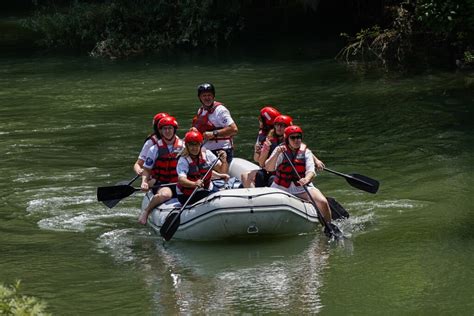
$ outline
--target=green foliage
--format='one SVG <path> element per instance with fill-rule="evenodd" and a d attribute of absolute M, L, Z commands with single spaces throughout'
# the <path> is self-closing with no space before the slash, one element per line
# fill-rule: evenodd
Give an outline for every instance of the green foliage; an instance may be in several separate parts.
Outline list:
<path fill-rule="evenodd" d="M 86 4 L 78 2 L 74 2 L 66 12 L 61 11 L 56 8 L 49 8 L 43 7 L 30 19 L 23 22 L 24 26 L 39 34 L 38 44 L 44 47 L 55 48 L 71 47 L 76 48 L 89 47 L 95 44 L 100 38 L 102 31 L 105 27 L 105 21 L 110 14 L 107 6 L 94 4 Z"/>
<path fill-rule="evenodd" d="M 52 7 L 43 8 L 33 18 L 28 20 L 25 25 L 40 34 L 39 45 L 55 48 L 60 47 L 91 50 L 94 56 L 124 57 L 167 49 L 203 47 L 214 47 L 227 42 L 242 25 L 238 14 L 239 6 L 232 6 L 232 1 L 221 7 L 220 1 L 208 0 L 182 0 L 178 1 L 166 0 L 111 0 L 98 4 L 75 1 L 68 7 L 63 9 Z"/>
<path fill-rule="evenodd" d="M 33 297 L 29 297 L 22 295 L 21 296 L 19 292 L 20 286 L 20 281 L 17 281 L 14 285 L 10 286 L 6 286 L 0 285 L 0 315 L 11 315 L 26 316 L 33 315 L 37 316 L 50 315 L 45 312 L 46 305 L 42 302 Z"/>
<path fill-rule="evenodd" d="M 470 66 L 474 66 L 474 50 L 469 50 L 471 51 L 465 51 L 464 54 L 464 61 L 466 65 Z"/>
<path fill-rule="evenodd" d="M 447 33 L 452 32 L 456 28 L 456 24 L 460 22 L 461 18 L 460 14 L 461 6 L 458 1 L 444 0 L 446 1 L 420 0 L 416 9 L 417 20 L 420 21 L 422 26 L 434 32 L 443 33 Z"/>
<path fill-rule="evenodd" d="M 474 39 L 474 0 L 423 0 L 415 1 L 407 0 L 398 5 L 392 24 L 389 28 L 382 30 L 377 26 L 362 30 L 352 37 L 344 35 L 348 40 L 347 46 L 338 54 L 337 59 L 343 60 L 348 63 L 359 62 L 377 62 L 388 68 L 406 68 L 423 63 L 430 64 L 437 64 L 441 61 L 448 61 L 452 64 L 468 64 L 470 54 L 465 54 L 471 50 Z"/>

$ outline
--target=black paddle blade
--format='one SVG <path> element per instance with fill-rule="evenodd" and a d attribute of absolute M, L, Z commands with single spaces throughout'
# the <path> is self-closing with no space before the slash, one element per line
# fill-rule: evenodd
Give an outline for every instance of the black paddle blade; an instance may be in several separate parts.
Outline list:
<path fill-rule="evenodd" d="M 103 204 L 109 208 L 113 208 L 116 205 L 122 200 L 120 199 L 116 199 L 114 200 L 107 200 L 101 201 Z"/>
<path fill-rule="evenodd" d="M 181 212 L 178 210 L 174 210 L 169 213 L 165 221 L 160 229 L 160 235 L 167 241 L 169 241 L 174 235 L 178 228 L 180 224 L 180 216 Z"/>
<path fill-rule="evenodd" d="M 327 200 L 329 204 L 331 211 L 331 216 L 332 220 L 344 219 L 349 218 L 349 214 L 347 210 L 343 209 L 345 208 L 333 198 L 331 197 L 326 197 Z"/>
<path fill-rule="evenodd" d="M 350 174 L 351 177 L 346 177 L 346 181 L 352 186 L 364 191 L 375 194 L 378 190 L 379 186 L 379 182 L 376 180 L 363 175 L 357 174 Z"/>
<path fill-rule="evenodd" d="M 101 201 L 103 204 L 109 208 L 113 208 L 116 205 L 122 200 L 120 199 L 116 199 L 114 200 L 107 200 Z M 130 181 L 122 181 L 115 184 L 116 186 L 121 185 L 129 185 L 136 180 L 138 176 L 135 177 L 135 178 Z"/>
<path fill-rule="evenodd" d="M 98 201 L 120 200 L 124 198 L 129 196 L 139 189 L 135 189 L 134 187 L 127 185 L 117 185 L 119 186 L 99 187 L 98 186 L 97 193 L 97 197 Z"/>

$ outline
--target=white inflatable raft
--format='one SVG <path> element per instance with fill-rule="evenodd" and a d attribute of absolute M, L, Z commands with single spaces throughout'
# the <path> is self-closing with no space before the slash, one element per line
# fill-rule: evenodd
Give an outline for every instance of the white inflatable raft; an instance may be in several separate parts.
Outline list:
<path fill-rule="evenodd" d="M 181 214 L 180 225 L 173 238 L 185 240 L 216 240 L 240 238 L 249 238 L 259 236 L 271 236 L 294 235 L 313 232 L 322 228 L 318 220 L 316 211 L 313 205 L 281 190 L 267 187 L 268 188 L 234 189 L 226 189 L 214 193 L 192 205 L 187 206 Z M 173 199 L 153 210 L 148 219 L 149 225 L 158 233 L 169 212 L 175 208 L 180 208 L 180 203 Z M 243 159 L 234 158 L 231 164 L 229 174 L 239 179 L 242 172 L 258 168 L 258 166 Z M 147 206 L 152 196 L 150 192 L 145 195 L 142 204 L 142 210 Z"/>

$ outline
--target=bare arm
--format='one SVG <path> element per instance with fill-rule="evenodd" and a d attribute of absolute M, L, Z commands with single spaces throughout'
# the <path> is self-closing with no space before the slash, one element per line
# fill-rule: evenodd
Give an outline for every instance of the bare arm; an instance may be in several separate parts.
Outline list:
<path fill-rule="evenodd" d="M 322 171 L 324 169 L 325 165 L 321 160 L 319 160 L 313 153 L 313 158 L 315 166 L 318 171 Z"/>
<path fill-rule="evenodd" d="M 214 170 L 215 170 L 220 173 L 228 173 L 229 167 L 228 163 L 227 162 L 227 155 L 225 151 L 224 150 L 220 150 L 218 153 L 219 155 L 218 159 L 221 160 L 215 165 Z"/>
<path fill-rule="evenodd" d="M 142 171 L 142 180 L 141 187 L 142 191 L 147 191 L 149 190 L 149 186 L 148 181 L 150 178 L 151 174 L 151 170 L 147 168 L 143 168 Z"/>
<path fill-rule="evenodd" d="M 143 171 L 143 167 L 144 161 L 141 159 L 137 159 L 137 160 L 134 165 L 133 168 L 136 174 L 138 175 L 142 175 Z"/>
<path fill-rule="evenodd" d="M 230 125 L 217 130 L 217 136 L 214 136 L 213 131 L 208 131 L 203 134 L 203 137 L 208 140 L 211 140 L 217 137 L 218 138 L 228 137 L 235 136 L 238 132 L 237 124 L 233 123 Z"/>
<path fill-rule="evenodd" d="M 271 144 L 270 139 L 269 141 L 268 138 L 265 141 L 263 146 L 262 147 L 260 155 L 258 162 L 261 167 L 264 167 L 266 161 L 269 156 L 269 152 Z"/>
<path fill-rule="evenodd" d="M 271 172 L 276 170 L 276 163 L 280 155 L 284 150 L 284 147 L 280 146 L 277 146 L 271 156 L 265 162 L 264 168 L 268 171 Z"/>
<path fill-rule="evenodd" d="M 226 183 L 229 180 L 230 176 L 228 174 L 224 173 L 220 173 L 214 170 L 212 172 L 212 179 L 223 179 Z"/>
<path fill-rule="evenodd" d="M 253 157 L 254 161 L 260 164 L 259 162 L 259 158 L 261 153 L 261 150 L 262 146 L 258 143 L 257 142 L 254 146 L 254 155 Z"/>
<path fill-rule="evenodd" d="M 193 181 L 189 180 L 186 176 L 179 176 L 178 179 L 178 183 L 184 187 L 191 188 L 201 187 L 203 185 L 203 181 L 200 179 Z"/>

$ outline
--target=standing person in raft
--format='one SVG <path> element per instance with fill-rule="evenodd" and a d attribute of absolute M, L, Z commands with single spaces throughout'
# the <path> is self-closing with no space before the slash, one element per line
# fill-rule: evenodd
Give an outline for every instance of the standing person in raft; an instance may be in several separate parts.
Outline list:
<path fill-rule="evenodd" d="M 203 137 L 201 133 L 196 131 L 190 131 L 186 133 L 184 140 L 185 142 L 185 148 L 179 158 L 177 168 L 178 179 L 177 192 L 179 202 L 184 205 L 196 188 L 198 188 L 196 192 L 188 203 L 191 204 L 211 194 L 213 187 L 211 178 L 219 178 L 225 181 L 229 180 L 229 175 L 225 173 L 228 168 L 225 152 L 218 158 L 209 150 L 203 148 Z M 203 179 L 204 176 L 217 159 L 221 159 L 215 165 L 212 171 Z"/>
<path fill-rule="evenodd" d="M 210 150 L 216 155 L 222 150 L 226 152 L 227 161 L 229 165 L 233 158 L 233 137 L 238 133 L 238 128 L 229 111 L 224 104 L 215 100 L 215 87 L 210 83 L 203 83 L 198 86 L 197 91 L 201 105 L 195 117 L 194 117 L 191 130 L 198 131 L 201 133 L 205 142 L 204 147 L 209 150 Z"/>
<path fill-rule="evenodd" d="M 146 157 L 143 170 L 141 188 L 144 191 L 148 191 L 155 181 L 160 184 L 176 183 L 178 179 L 176 168 L 177 167 L 178 155 L 184 148 L 184 143 L 176 134 L 178 127 L 178 123 L 174 117 L 168 116 L 160 120 L 158 124 L 158 129 L 162 138 L 154 145 L 150 149 Z M 170 186 L 163 186 L 159 188 L 144 211 L 140 214 L 139 223 L 145 225 L 151 210 L 160 204 L 176 196 L 176 185 Z"/>
<path fill-rule="evenodd" d="M 137 175 L 142 175 L 143 171 L 143 167 L 147 154 L 149 150 L 152 146 L 157 144 L 159 139 L 161 139 L 161 136 L 158 130 L 158 124 L 161 119 L 170 115 L 167 113 L 159 113 L 154 116 L 152 124 L 153 129 L 153 133 L 148 136 L 147 137 L 136 161 L 133 167 L 134 170 Z"/>
<path fill-rule="evenodd" d="M 302 186 L 306 185 L 308 190 L 325 220 L 332 228 L 335 233 L 340 233 L 339 229 L 335 225 L 331 223 L 331 211 L 327 200 L 323 194 L 311 182 L 315 174 L 315 164 L 312 152 L 302 141 L 303 131 L 299 126 L 293 125 L 285 128 L 284 133 L 284 144 L 277 146 L 265 163 L 265 169 L 269 171 L 276 171 L 276 175 L 271 187 L 277 188 L 290 193 L 311 202 L 311 199 Z M 330 238 L 332 232 L 325 227 L 324 233 Z M 298 174 L 296 174 L 287 157 L 290 159 Z M 286 156 L 282 153 L 286 152 Z"/>

